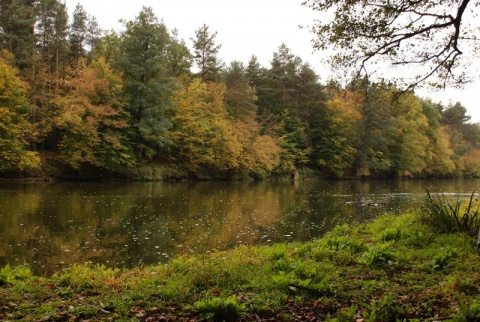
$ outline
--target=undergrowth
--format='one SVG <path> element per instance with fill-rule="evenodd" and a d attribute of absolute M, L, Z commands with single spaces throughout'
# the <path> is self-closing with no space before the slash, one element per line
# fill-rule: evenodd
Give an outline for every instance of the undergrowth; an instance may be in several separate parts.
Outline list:
<path fill-rule="evenodd" d="M 475 251 L 475 239 L 463 233 L 440 233 L 439 227 L 426 224 L 423 215 L 405 214 L 400 216 L 389 215 L 378 218 L 374 222 L 353 227 L 345 225 L 337 227 L 318 240 L 310 242 L 251 247 L 243 246 L 224 252 L 218 252 L 207 255 L 178 257 L 166 265 L 152 266 L 130 269 L 114 269 L 103 266 L 75 265 L 50 277 L 33 276 L 27 266 L 12 267 L 7 266 L 0 270 L 0 321 L 30 320 L 113 320 L 117 321 L 148 320 L 181 320 L 230 321 L 238 320 L 347 321 L 361 320 L 366 321 L 430 320 L 440 317 L 457 321 L 472 321 L 480 317 L 480 274 L 478 270 L 480 258 Z"/>

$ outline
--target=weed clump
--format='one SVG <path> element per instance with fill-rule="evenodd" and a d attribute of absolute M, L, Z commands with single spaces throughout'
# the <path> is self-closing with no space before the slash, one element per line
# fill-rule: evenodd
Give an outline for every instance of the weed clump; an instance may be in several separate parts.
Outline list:
<path fill-rule="evenodd" d="M 476 236 L 480 228 L 480 212 L 479 205 L 474 209 L 474 202 L 475 190 L 470 196 L 468 204 L 464 206 L 458 194 L 453 202 L 450 200 L 443 194 L 432 195 L 428 190 L 425 200 L 421 205 L 421 212 L 423 221 L 441 233 L 465 232 L 471 237 Z"/>
<path fill-rule="evenodd" d="M 215 297 L 203 300 L 198 301 L 194 303 L 194 308 L 200 313 L 200 317 L 205 320 L 222 321 L 233 321 L 237 319 L 241 316 L 245 309 L 246 305 L 238 302 L 235 294 L 225 298 L 221 297 Z"/>

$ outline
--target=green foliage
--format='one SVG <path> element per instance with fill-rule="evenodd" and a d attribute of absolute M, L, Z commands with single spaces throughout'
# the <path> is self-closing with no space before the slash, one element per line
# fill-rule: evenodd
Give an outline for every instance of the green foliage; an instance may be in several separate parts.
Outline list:
<path fill-rule="evenodd" d="M 131 126 L 134 130 L 132 141 L 135 145 L 135 151 L 138 157 L 153 158 L 159 154 L 160 148 L 164 148 L 169 143 L 168 130 L 171 126 L 171 122 L 167 115 L 172 107 L 170 97 L 173 93 L 175 84 L 174 79 L 170 76 L 167 64 L 167 54 L 169 46 L 172 40 L 165 25 L 159 22 L 151 7 L 144 7 L 134 20 L 125 22 L 126 29 L 121 36 L 121 44 L 122 54 L 116 62 L 123 72 L 124 84 L 124 93 L 127 100 L 126 110 L 131 114 Z"/>
<path fill-rule="evenodd" d="M 360 253 L 366 250 L 367 250 L 367 248 L 364 244 L 363 242 L 359 241 L 347 236 L 332 236 L 327 239 L 327 246 L 331 249 L 337 251 L 342 251 L 347 250 L 355 254 Z"/>
<path fill-rule="evenodd" d="M 199 75 L 202 80 L 206 82 L 214 81 L 218 81 L 219 68 L 220 62 L 217 56 L 219 49 L 220 51 L 221 45 L 215 45 L 216 31 L 212 35 L 209 31 L 209 27 L 205 24 L 195 31 L 196 38 L 192 39 L 194 48 L 194 58 L 199 70 Z"/>
<path fill-rule="evenodd" d="M 217 56 L 221 46 L 216 43 L 216 34 L 205 24 L 195 31 L 193 55 L 175 30 L 171 30 L 146 6 L 132 21 L 123 21 L 125 30 L 120 33 L 112 31 L 103 34 L 94 17 L 87 14 L 81 5 L 76 6 L 69 24 L 66 5 L 58 0 L 27 1 L 7 0 L 2 2 L 0 13 L 0 50 L 9 49 L 15 57 L 3 54 L 0 69 L 0 171 L 11 176 L 47 171 L 34 151 L 58 155 L 76 176 L 101 168 L 110 174 L 127 173 L 150 180 L 161 180 L 167 176 L 145 170 L 144 162 L 175 164 L 192 178 L 232 178 L 286 176 L 294 177 L 306 166 L 324 177 L 463 176 L 480 176 L 480 126 L 467 123 L 470 118 L 460 103 L 444 106 L 420 99 L 411 92 L 383 81 L 375 83 L 367 78 L 345 80 L 349 85 L 343 88 L 335 78 L 326 87 L 319 82 L 319 75 L 282 43 L 274 53 L 269 67 L 262 67 L 254 55 L 246 67 L 237 60 L 224 67 Z M 304 2 L 317 9 L 334 9 L 340 15 L 315 30 L 317 34 L 331 36 L 314 42 L 315 47 L 338 45 L 343 54 L 353 49 L 355 56 L 341 55 L 334 58 L 335 63 L 350 65 L 367 50 L 367 61 L 374 58 L 367 49 L 376 46 L 362 37 L 373 33 L 381 43 L 397 26 L 388 22 L 408 12 L 424 12 L 436 7 L 420 2 L 407 3 L 418 11 L 409 11 L 395 3 L 390 6 L 377 6 L 373 3 L 358 1 L 311 1 Z M 198 68 L 198 75 L 208 87 L 201 96 L 195 92 L 188 98 L 187 89 L 193 90 L 189 77 L 195 73 L 191 69 L 194 62 Z M 380 51 L 395 58 L 404 49 L 393 46 Z M 403 27 L 412 30 L 420 26 L 414 23 Z M 138 171 L 128 171 L 137 164 Z M 83 58 L 88 64 L 80 67 Z M 444 63 L 439 70 L 449 67 Z"/>
<path fill-rule="evenodd" d="M 305 128 L 300 119 L 285 109 L 281 114 L 281 118 L 282 120 L 278 132 L 278 134 L 282 140 L 281 166 L 284 172 L 294 171 L 296 169 L 300 166 L 305 165 L 308 161 L 308 157 L 311 150 L 308 146 L 305 132 Z"/>
<path fill-rule="evenodd" d="M 225 85 L 227 86 L 227 90 L 225 94 L 225 101 L 229 115 L 236 119 L 247 120 L 253 116 L 256 111 L 255 101 L 258 100 L 254 90 L 250 85 L 247 76 L 245 68 L 242 63 L 235 61 L 231 63 L 229 68 L 225 71 L 224 76 Z"/>
<path fill-rule="evenodd" d="M 461 322 L 476 321 L 480 320 L 480 302 L 476 301 L 472 301 L 471 303 L 461 303 L 459 308 L 459 312 L 454 315 L 453 320 Z"/>
<path fill-rule="evenodd" d="M 376 268 L 380 268 L 392 265 L 396 262 L 397 258 L 395 254 L 392 251 L 389 244 L 380 244 L 380 245 L 368 248 L 370 249 L 362 255 L 360 261 L 369 267 Z"/>
<path fill-rule="evenodd" d="M 439 253 L 434 257 L 432 264 L 432 268 L 435 270 L 442 270 L 446 268 L 449 264 L 451 260 L 457 257 L 457 253 L 455 249 L 449 248 L 441 248 Z"/>
<path fill-rule="evenodd" d="M 11 266 L 7 264 L 7 265 L 0 269 L 0 286 L 7 285 L 11 285 L 15 283 L 17 281 L 25 280 L 29 279 L 33 277 L 33 275 L 28 265 L 11 267 Z"/>
<path fill-rule="evenodd" d="M 215 297 L 195 302 L 194 307 L 200 314 L 203 319 L 210 321 L 232 321 L 238 319 L 242 314 L 245 309 L 245 304 L 239 304 L 235 295 L 232 295 L 225 298 Z"/>
<path fill-rule="evenodd" d="M 444 194 L 432 196 L 428 190 L 425 199 L 421 204 L 421 211 L 423 220 L 428 224 L 435 228 L 440 233 L 464 232 L 471 236 L 476 236 L 480 227 L 480 212 L 478 204 L 475 210 L 474 200 L 475 190 L 471 195 L 466 207 L 463 205 L 458 194 L 453 204 Z"/>
<path fill-rule="evenodd" d="M 290 272 L 279 271 L 279 273 L 271 276 L 274 285 L 290 294 L 301 295 L 309 297 L 313 297 L 329 295 L 332 291 L 330 285 L 330 277 L 328 276 L 319 277 L 316 272 L 314 274 L 310 273 L 305 275 L 301 273 L 301 270 L 295 268 Z"/>
<path fill-rule="evenodd" d="M 342 309 L 337 311 L 336 314 L 336 318 L 331 318 L 329 317 L 325 320 L 328 322 L 350 322 L 355 320 L 357 315 L 357 307 L 354 305 L 352 305 L 346 309 Z"/>
<path fill-rule="evenodd" d="M 31 2 L 27 1 L 2 1 L 0 13 L 0 43 L 0 49 L 7 49 L 15 56 L 15 64 L 22 70 L 28 66 L 30 66 L 33 61 L 35 40 L 35 36 L 32 27 L 35 22 L 35 9 Z"/>
<path fill-rule="evenodd" d="M 121 270 L 108 268 L 103 265 L 97 265 L 95 266 L 88 264 L 83 265 L 74 265 L 62 274 L 57 277 L 56 282 L 63 287 L 68 287 L 73 289 L 77 292 L 91 291 L 104 285 L 109 282 L 113 284 L 115 277 Z"/>
<path fill-rule="evenodd" d="M 206 255 L 177 257 L 166 265 L 148 266 L 126 270 L 111 269 L 100 265 L 75 265 L 51 277 L 31 277 L 31 272 L 25 267 L 6 267 L 0 271 L 2 305 L 0 320 L 38 320 L 44 319 L 66 320 L 80 317 L 103 320 L 155 319 L 161 316 L 171 320 L 200 319 L 214 321 L 255 320 L 259 318 L 267 320 L 292 319 L 301 315 L 306 319 L 314 317 L 320 320 L 349 321 L 362 318 L 366 321 L 430 320 L 440 317 L 450 317 L 455 320 L 470 321 L 478 318 L 478 258 L 473 243 L 460 234 L 444 235 L 436 234 L 432 227 L 424 225 L 412 214 L 398 216 L 390 215 L 360 226 L 338 226 L 322 239 L 311 242 L 252 247 L 241 246 L 226 252 L 216 252 Z M 370 248 L 364 253 L 348 253 L 356 262 L 339 262 L 336 256 L 347 252 L 326 249 L 327 239 L 357 240 Z M 386 226 L 394 232 L 400 230 L 402 237 L 388 245 L 381 240 Z M 409 238 L 419 236 L 418 231 L 432 240 L 421 248 L 411 246 Z M 402 266 L 392 265 L 392 245 L 396 246 L 396 252 L 409 259 Z M 442 272 L 433 268 L 433 263 L 444 266 Z M 362 263 L 367 264 L 367 256 L 372 265 L 358 265 Z"/>
<path fill-rule="evenodd" d="M 407 318 L 408 315 L 405 309 L 401 307 L 401 305 L 397 304 L 392 294 L 388 293 L 377 301 L 373 301 L 369 304 L 365 304 L 366 308 L 362 313 L 363 318 L 367 321 L 373 322 L 378 321 L 402 321 Z"/>
<path fill-rule="evenodd" d="M 401 230 L 399 227 L 394 227 L 396 228 L 386 229 L 381 235 L 381 240 L 386 242 L 393 241 L 397 241 L 401 239 L 402 235 Z"/>
<path fill-rule="evenodd" d="M 358 176 L 368 176 L 373 173 L 382 173 L 390 170 L 392 166 L 392 161 L 390 157 L 389 149 L 394 143 L 395 123 L 395 119 L 392 114 L 393 107 L 391 103 L 391 93 L 383 83 L 369 85 L 366 80 L 362 80 L 359 85 L 363 87 L 362 93 L 365 97 L 361 106 L 360 111 L 361 117 L 356 127 L 356 140 L 355 145 L 356 153 L 353 165 L 353 173 Z"/>

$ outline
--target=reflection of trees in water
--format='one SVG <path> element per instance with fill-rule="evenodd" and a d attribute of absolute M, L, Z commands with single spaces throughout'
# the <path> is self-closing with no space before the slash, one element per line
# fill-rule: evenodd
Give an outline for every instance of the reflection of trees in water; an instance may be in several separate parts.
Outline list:
<path fill-rule="evenodd" d="M 393 208 L 400 211 L 409 207 L 411 193 L 423 194 L 427 186 L 433 191 L 444 191 L 466 189 L 471 192 L 477 181 L 459 183 L 454 181 L 412 181 L 393 182 L 379 181 L 351 181 L 329 182 L 307 181 L 294 184 L 287 182 L 208 182 L 186 183 L 66 183 L 54 184 L 37 183 L 4 185 L 0 191 L 0 239 L 7 242 L 0 244 L 0 265 L 28 263 L 39 273 L 50 273 L 64 265 L 88 262 L 105 263 L 111 266 L 127 266 L 163 262 L 178 254 L 195 252 L 200 253 L 228 248 L 241 244 L 265 244 L 298 240 L 303 241 L 319 237 L 339 223 L 366 221 Z M 354 204 L 346 204 L 356 196 L 371 198 L 388 198 L 388 207 L 364 207 Z"/>

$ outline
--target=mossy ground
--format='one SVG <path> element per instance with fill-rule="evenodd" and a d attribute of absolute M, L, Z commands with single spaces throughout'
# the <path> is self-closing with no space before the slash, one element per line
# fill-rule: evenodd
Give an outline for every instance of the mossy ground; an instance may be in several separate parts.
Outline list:
<path fill-rule="evenodd" d="M 268 247 L 239 247 L 227 252 L 219 252 L 202 256 L 176 258 L 168 265 L 144 267 L 126 270 L 94 266 L 77 265 L 50 277 L 33 276 L 27 267 L 3 267 L 0 277 L 0 320 L 7 321 L 83 321 L 185 321 L 208 320 L 217 321 L 250 320 L 322 321 L 326 320 L 343 321 L 449 320 L 458 321 L 480 320 L 480 258 L 476 253 L 475 240 L 465 234 L 438 234 L 420 222 L 418 215 L 407 214 L 399 216 L 390 215 L 379 218 L 374 222 L 353 227 L 339 226 L 319 240 L 307 243 L 280 244 Z"/>

